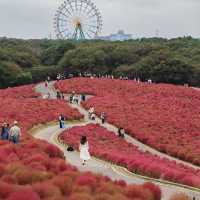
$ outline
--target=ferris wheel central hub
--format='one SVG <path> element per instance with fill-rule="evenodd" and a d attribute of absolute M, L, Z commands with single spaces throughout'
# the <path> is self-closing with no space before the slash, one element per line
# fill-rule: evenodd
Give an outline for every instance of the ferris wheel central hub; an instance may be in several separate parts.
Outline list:
<path fill-rule="evenodd" d="M 102 25 L 102 21 L 100 12 L 91 0 L 65 0 L 63 4 L 59 7 L 55 16 L 55 21 L 54 23 L 57 36 L 58 39 L 73 39 L 77 40 L 82 39 L 92 39 L 96 37 L 101 31 Z"/>
<path fill-rule="evenodd" d="M 79 18 L 75 18 L 77 19 L 74 19 L 73 23 L 75 27 L 80 27 L 81 25 L 81 20 Z"/>

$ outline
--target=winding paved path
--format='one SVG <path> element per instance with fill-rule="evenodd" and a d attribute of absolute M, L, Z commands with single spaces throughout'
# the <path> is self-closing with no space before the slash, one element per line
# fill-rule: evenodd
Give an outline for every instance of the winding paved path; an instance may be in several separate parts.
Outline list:
<path fill-rule="evenodd" d="M 81 171 L 91 171 L 95 173 L 99 173 L 105 175 L 109 177 L 113 180 L 123 180 L 128 183 L 132 183 L 141 184 L 145 182 L 150 181 L 156 184 L 161 188 L 163 195 L 163 200 L 168 200 L 173 193 L 178 193 L 182 192 L 192 197 L 200 198 L 200 192 L 190 190 L 190 189 L 175 185 L 171 185 L 171 184 L 165 181 L 151 179 L 146 177 L 139 176 L 129 172 L 123 168 L 111 164 L 107 162 L 102 161 L 95 158 L 93 158 L 88 162 L 86 166 L 82 166 L 80 161 L 78 152 L 70 152 L 66 151 L 66 147 L 61 144 L 57 141 L 58 135 L 64 131 L 62 128 L 62 130 L 56 125 L 49 125 L 49 126 L 38 129 L 34 132 L 34 136 L 39 139 L 45 140 L 52 144 L 58 146 L 64 153 L 67 162 L 77 167 Z M 159 152 L 139 142 L 126 134 L 126 141 L 130 142 L 139 147 L 140 150 L 144 151 L 148 151 L 153 154 L 158 156 L 167 158 L 171 160 L 175 160 L 179 163 L 183 163 L 187 165 L 196 168 L 200 168 L 194 165 L 179 160 L 166 155 Z M 79 112 L 83 114 L 85 118 L 85 122 L 74 123 L 68 124 L 66 129 L 69 129 L 75 126 L 83 126 L 90 123 L 95 123 L 93 122 L 88 119 L 88 112 L 83 108 L 79 105 L 70 105 L 74 108 L 78 108 Z M 41 93 L 43 96 L 49 92 L 52 98 L 56 98 L 55 91 L 54 87 L 52 82 L 47 90 L 43 84 L 41 84 L 36 87 L 36 91 Z M 115 132 L 117 135 L 117 128 L 111 124 L 105 123 L 104 127 L 111 131 Z M 96 123 L 100 123 L 100 119 L 98 119 L 94 122 Z"/>
<path fill-rule="evenodd" d="M 154 149 L 149 146 L 144 144 L 132 137 L 126 134 L 125 135 L 125 140 L 129 143 L 131 143 L 138 147 L 139 150 L 145 152 L 150 152 L 151 154 L 159 156 L 161 158 L 165 158 L 172 161 L 175 161 L 180 164 L 184 164 L 186 166 L 191 167 L 195 169 L 199 169 L 200 171 L 200 167 L 188 162 L 180 160 L 181 159 L 175 158 L 164 153 L 159 152 L 158 150 Z M 118 128 L 112 124 L 106 123 L 102 125 L 101 122 L 102 121 L 98 118 L 97 117 L 95 121 L 91 121 L 88 117 L 88 111 L 84 109 L 81 105 L 71 104 L 70 105 L 70 106 L 76 109 L 84 116 L 84 120 L 87 122 L 93 123 L 97 123 L 99 124 L 108 130 L 114 132 L 117 136 L 118 132 Z M 49 88 L 45 88 L 44 84 L 41 84 L 36 87 L 36 89 L 39 93 L 43 94 L 47 94 L 49 92 L 51 96 L 51 98 L 56 98 L 56 96 L 55 89 L 53 85 L 55 83 L 51 82 Z M 67 94 L 65 97 L 69 97 Z M 88 100 L 88 97 L 87 98 Z"/>

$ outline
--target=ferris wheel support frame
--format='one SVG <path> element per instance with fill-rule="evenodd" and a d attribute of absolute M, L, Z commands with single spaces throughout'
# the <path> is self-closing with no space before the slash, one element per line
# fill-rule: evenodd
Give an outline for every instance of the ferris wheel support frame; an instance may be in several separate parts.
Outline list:
<path fill-rule="evenodd" d="M 85 40 L 85 36 L 83 32 L 81 24 L 77 24 L 75 31 L 73 35 L 73 39 L 76 40 Z"/>

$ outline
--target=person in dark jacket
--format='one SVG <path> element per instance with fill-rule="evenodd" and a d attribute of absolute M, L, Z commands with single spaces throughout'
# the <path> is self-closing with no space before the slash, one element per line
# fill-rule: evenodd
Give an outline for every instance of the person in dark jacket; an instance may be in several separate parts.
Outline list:
<path fill-rule="evenodd" d="M 65 124 L 64 125 L 65 121 L 65 117 L 61 114 L 59 116 L 59 125 L 61 129 L 64 128 Z"/>
<path fill-rule="evenodd" d="M 59 91 L 58 90 L 56 95 L 57 99 L 61 99 L 61 95 Z"/>
<path fill-rule="evenodd" d="M 2 127 L 1 134 L 2 141 L 3 140 L 8 140 L 9 138 L 9 124 L 5 123 L 4 123 Z"/>
<path fill-rule="evenodd" d="M 83 102 L 86 101 L 86 97 L 85 94 L 82 94 L 81 97 L 81 99 Z"/>
<path fill-rule="evenodd" d="M 105 113 L 103 113 L 105 112 L 101 113 L 100 119 L 101 119 L 103 125 L 105 123 L 106 117 Z"/>
<path fill-rule="evenodd" d="M 120 127 L 118 130 L 118 136 L 122 138 L 126 137 L 125 136 L 125 130 L 124 129 Z"/>

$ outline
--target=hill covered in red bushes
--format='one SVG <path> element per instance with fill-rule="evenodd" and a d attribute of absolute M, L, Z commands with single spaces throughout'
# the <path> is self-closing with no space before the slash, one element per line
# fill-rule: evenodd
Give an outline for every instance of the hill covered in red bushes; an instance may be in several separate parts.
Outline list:
<path fill-rule="evenodd" d="M 73 200 L 112 200 L 117 199 L 130 200 L 134 199 L 147 200 L 160 200 L 161 196 L 160 189 L 156 186 L 150 183 L 145 184 L 140 186 L 136 185 L 127 185 L 123 181 L 113 182 L 108 178 L 98 175 L 94 175 L 90 173 L 81 173 L 77 171 L 77 169 L 65 163 L 62 152 L 56 147 L 43 141 L 34 139 L 31 135 L 28 134 L 28 130 L 35 125 L 56 120 L 61 112 L 69 119 L 79 119 L 82 117 L 78 111 L 71 108 L 65 103 L 63 101 L 51 100 L 42 100 L 31 98 L 37 96 L 33 90 L 33 86 L 26 86 L 22 88 L 3 90 L 0 91 L 0 121 L 1 123 L 5 121 L 11 123 L 15 120 L 18 121 L 22 130 L 22 136 L 20 144 L 15 145 L 8 141 L 0 141 L 0 199 L 9 200 L 62 200 L 66 199 Z"/>
<path fill-rule="evenodd" d="M 112 124 L 125 129 L 127 133 L 136 138 L 140 141 L 160 151 L 200 166 L 200 151 L 199 147 L 200 143 L 199 136 L 200 138 L 200 93 L 194 89 L 171 85 L 163 84 L 157 84 L 137 83 L 133 81 L 127 81 L 103 79 L 76 78 L 56 83 L 56 87 L 61 91 L 69 93 L 72 91 L 79 93 L 91 94 L 95 96 L 82 105 L 87 109 L 93 105 L 98 115 L 102 112 L 106 112 L 108 121 Z"/>
<path fill-rule="evenodd" d="M 0 97 L 4 97 L 9 98 L 7 97 L 14 98 L 35 98 L 41 95 L 37 93 L 34 90 L 34 89 L 36 85 L 32 84 L 31 85 L 27 85 L 15 87 L 11 87 L 6 89 L 0 89 Z"/>

